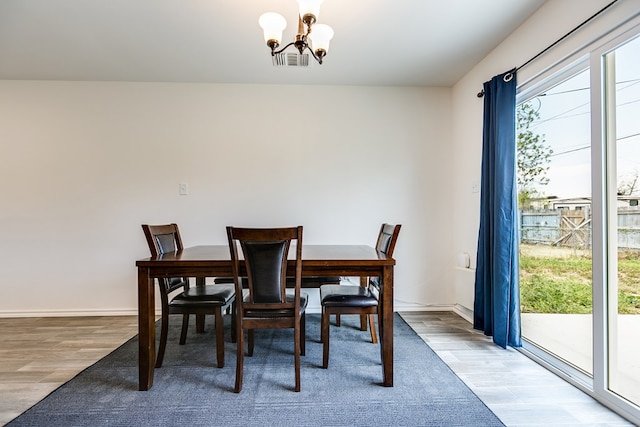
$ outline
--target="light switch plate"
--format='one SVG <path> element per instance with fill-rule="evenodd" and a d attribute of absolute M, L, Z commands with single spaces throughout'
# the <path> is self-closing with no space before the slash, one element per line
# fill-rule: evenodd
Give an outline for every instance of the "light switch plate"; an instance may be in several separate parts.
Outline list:
<path fill-rule="evenodd" d="M 179 186 L 179 194 L 182 195 L 188 195 L 188 184 L 184 183 L 181 183 Z"/>

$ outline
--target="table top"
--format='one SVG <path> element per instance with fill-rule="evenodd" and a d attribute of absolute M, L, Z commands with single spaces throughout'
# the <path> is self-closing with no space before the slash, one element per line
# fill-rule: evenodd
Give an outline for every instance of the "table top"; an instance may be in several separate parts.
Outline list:
<path fill-rule="evenodd" d="M 303 266 L 321 265 L 334 263 L 360 265 L 366 264 L 379 266 L 384 265 L 395 265 L 395 260 L 383 253 L 379 252 L 374 248 L 366 245 L 308 245 L 304 244 L 302 252 Z M 152 267 L 160 265 L 167 266 L 181 266 L 188 265 L 195 266 L 201 264 L 225 264 L 230 263 L 229 245 L 202 245 L 186 248 L 180 252 L 163 254 L 157 257 L 150 257 L 136 261 L 136 267 Z M 295 251 L 292 246 L 289 252 L 290 256 L 295 256 Z"/>

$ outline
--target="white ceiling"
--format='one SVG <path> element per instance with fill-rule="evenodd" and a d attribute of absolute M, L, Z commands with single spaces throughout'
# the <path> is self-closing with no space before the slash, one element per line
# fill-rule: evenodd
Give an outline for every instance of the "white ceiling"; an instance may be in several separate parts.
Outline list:
<path fill-rule="evenodd" d="M 336 33 L 323 66 L 313 62 L 306 68 L 274 68 L 257 20 L 261 12 L 276 11 L 284 15 L 288 22 L 283 43 L 293 40 L 297 23 L 297 3 L 293 0 L 0 0 L 0 79 L 184 82 L 355 85 L 451 86 L 531 15 L 546 0 L 325 0 L 318 21 L 331 25 Z"/>

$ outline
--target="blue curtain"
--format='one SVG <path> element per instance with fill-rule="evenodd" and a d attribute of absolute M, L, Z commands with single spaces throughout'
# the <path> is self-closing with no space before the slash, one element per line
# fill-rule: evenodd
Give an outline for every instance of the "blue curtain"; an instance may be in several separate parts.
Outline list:
<path fill-rule="evenodd" d="M 515 117 L 516 82 L 515 69 L 484 82 L 484 109 L 480 217 L 475 285 L 474 318 L 474 328 L 484 331 L 485 335 L 493 336 L 493 342 L 504 348 L 508 346 L 521 347 L 518 246 L 518 216 L 515 171 L 516 160 Z"/>

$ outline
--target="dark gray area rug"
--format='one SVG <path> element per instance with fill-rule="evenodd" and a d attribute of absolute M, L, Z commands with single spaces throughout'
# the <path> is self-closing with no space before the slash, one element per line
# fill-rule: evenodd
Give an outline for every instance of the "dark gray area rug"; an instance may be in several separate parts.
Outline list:
<path fill-rule="evenodd" d="M 148 391 L 138 391 L 138 343 L 135 337 L 92 366 L 85 370 L 7 425 L 14 427 L 24 426 L 267 426 L 503 426 L 501 422 L 397 314 L 395 318 L 394 387 L 381 386 L 382 375 L 379 346 L 371 343 L 369 333 L 360 331 L 358 316 L 343 316 L 341 328 L 332 325 L 329 369 L 322 369 L 322 345 L 319 341 L 321 316 L 310 313 L 307 317 L 307 355 L 302 357 L 301 393 L 294 392 L 293 342 L 291 330 L 257 330 L 254 357 L 246 357 L 243 389 L 240 394 L 233 393 L 235 377 L 235 344 L 231 343 L 227 323 L 225 368 L 216 368 L 214 327 L 208 322 L 205 334 L 196 334 L 193 325 L 185 346 L 178 345 L 180 316 L 172 316 L 168 345 L 163 367 L 155 370 L 154 386 Z"/>

